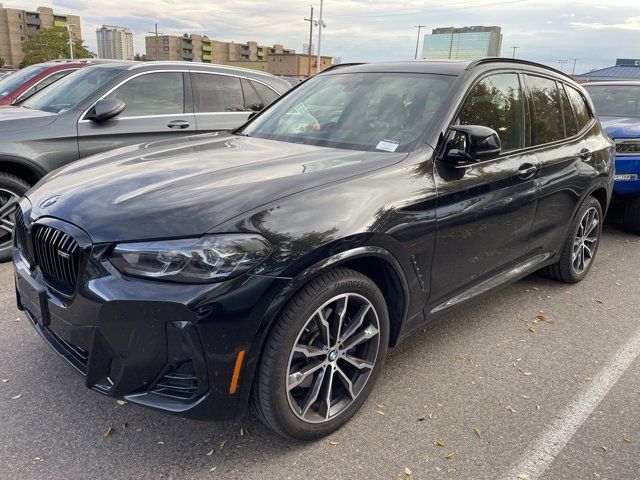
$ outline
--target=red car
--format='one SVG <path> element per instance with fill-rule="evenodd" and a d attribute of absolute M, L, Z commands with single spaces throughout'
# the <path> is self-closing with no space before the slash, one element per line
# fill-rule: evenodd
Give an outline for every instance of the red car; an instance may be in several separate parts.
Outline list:
<path fill-rule="evenodd" d="M 34 94 L 63 77 L 81 68 L 93 64 L 94 60 L 55 60 L 26 67 L 10 75 L 0 79 L 0 105 L 8 105 L 17 104 L 22 102 Z"/>

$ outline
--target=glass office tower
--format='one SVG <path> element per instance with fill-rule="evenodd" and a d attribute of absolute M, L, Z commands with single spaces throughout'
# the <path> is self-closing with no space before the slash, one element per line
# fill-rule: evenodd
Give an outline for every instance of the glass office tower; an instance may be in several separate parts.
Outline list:
<path fill-rule="evenodd" d="M 428 59 L 474 60 L 483 57 L 500 55 L 502 40 L 501 27 L 493 26 L 473 26 L 460 28 L 449 27 L 433 29 L 431 34 L 425 34 L 422 59 Z"/>

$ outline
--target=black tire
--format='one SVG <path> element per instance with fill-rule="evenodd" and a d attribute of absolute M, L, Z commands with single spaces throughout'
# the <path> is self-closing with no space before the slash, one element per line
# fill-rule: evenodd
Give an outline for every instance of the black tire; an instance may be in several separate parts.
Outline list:
<path fill-rule="evenodd" d="M 640 235 L 640 196 L 635 198 L 630 198 L 625 200 L 623 219 L 623 225 L 626 230 L 631 233 L 635 234 Z"/>
<path fill-rule="evenodd" d="M 317 439 L 333 433 L 345 424 L 359 409 L 366 400 L 374 386 L 383 365 L 387 350 L 389 334 L 389 321 L 387 308 L 384 296 L 375 283 L 369 278 L 356 271 L 345 268 L 337 268 L 321 275 L 312 280 L 306 285 L 292 298 L 276 321 L 266 343 L 252 391 L 251 408 L 259 419 L 282 436 L 303 440 Z M 344 294 L 354 295 L 347 298 L 365 298 L 375 310 L 376 318 L 379 325 L 378 334 L 377 354 L 364 385 L 351 403 L 333 417 L 318 423 L 307 422 L 293 411 L 287 386 L 287 378 L 294 345 L 303 333 L 316 312 L 329 301 Z M 323 386 L 324 376 L 319 382 Z M 312 376 L 311 383 L 316 383 Z M 342 343 L 339 339 L 335 343 Z"/>
<path fill-rule="evenodd" d="M 554 280 L 566 283 L 578 283 L 587 275 L 593 264 L 599 245 L 602 230 L 603 218 L 602 207 L 596 198 L 589 196 L 584 200 L 572 222 L 570 230 L 561 251 L 560 257 L 557 263 L 547 267 L 541 271 L 542 274 Z M 583 271 L 577 272 L 573 264 L 573 255 L 574 243 L 580 227 L 580 223 L 584 217 L 586 212 L 594 208 L 597 210 L 599 222 L 596 228 L 597 234 L 597 238 L 591 259 L 587 267 Z"/>
<path fill-rule="evenodd" d="M 13 175 L 4 172 L 0 172 L 0 220 L 1 224 L 0 229 L 0 262 L 5 262 L 10 260 L 12 255 L 12 235 L 6 230 L 15 220 L 13 213 L 17 204 L 17 200 L 23 196 L 30 189 L 30 185 L 23 180 Z"/>

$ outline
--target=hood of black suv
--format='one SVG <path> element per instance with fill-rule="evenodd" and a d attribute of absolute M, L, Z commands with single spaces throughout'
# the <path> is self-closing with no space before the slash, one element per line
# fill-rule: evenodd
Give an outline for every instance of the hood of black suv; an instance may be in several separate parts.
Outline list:
<path fill-rule="evenodd" d="M 277 199 L 400 161 L 406 153 L 366 152 L 297 144 L 225 134 L 195 136 L 129 147 L 78 161 L 51 174 L 28 193 L 32 206 L 32 217 L 50 216 L 66 220 L 85 230 L 96 243 L 200 235 L 222 222 Z"/>
<path fill-rule="evenodd" d="M 13 131 L 35 129 L 44 127 L 50 124 L 58 118 L 58 114 L 38 110 L 30 109 L 24 107 L 8 106 L 2 106 L 0 109 L 0 132 L 8 132 Z"/>

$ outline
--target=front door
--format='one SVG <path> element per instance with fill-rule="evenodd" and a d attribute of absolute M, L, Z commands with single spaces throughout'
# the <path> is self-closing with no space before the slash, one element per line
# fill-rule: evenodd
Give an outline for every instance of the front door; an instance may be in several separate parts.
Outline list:
<path fill-rule="evenodd" d="M 487 126 L 495 130 L 501 139 L 502 153 L 495 158 L 471 164 L 463 168 L 449 166 L 444 160 L 437 160 L 435 168 L 435 177 L 438 195 L 437 202 L 437 232 L 431 278 L 432 291 L 429 302 L 435 309 L 476 285 L 524 259 L 530 248 L 530 233 L 538 199 L 537 182 L 539 163 L 534 153 L 525 152 L 525 106 L 520 76 L 516 73 L 499 73 L 485 77 L 472 88 L 462 106 L 458 120 L 460 124 Z"/>
<path fill-rule="evenodd" d="M 98 153 L 129 145 L 149 142 L 196 133 L 196 125 L 190 93 L 190 88 L 186 90 L 184 85 L 188 85 L 188 74 L 177 71 L 165 71 L 144 73 L 130 78 L 107 95 L 104 98 L 117 98 L 125 103 L 125 110 L 117 117 L 108 121 L 99 123 L 82 119 L 78 123 L 78 137 L 79 153 L 81 158 Z"/>

